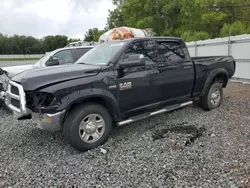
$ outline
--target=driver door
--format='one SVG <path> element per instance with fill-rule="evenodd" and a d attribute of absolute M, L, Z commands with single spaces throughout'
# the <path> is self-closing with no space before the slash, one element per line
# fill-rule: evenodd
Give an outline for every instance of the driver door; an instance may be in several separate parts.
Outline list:
<path fill-rule="evenodd" d="M 160 74 L 157 65 L 155 61 L 157 53 L 156 54 L 155 42 L 152 40 L 139 40 L 141 41 L 136 41 L 131 44 L 124 52 L 118 63 L 121 62 L 128 62 L 128 57 L 131 55 L 140 54 L 144 56 L 146 61 L 146 65 L 123 69 L 118 71 L 119 101 L 120 108 L 122 113 L 126 116 L 130 116 L 135 115 L 139 113 L 145 112 L 147 110 L 152 106 L 162 100 L 162 91 Z M 119 71 L 123 71 L 120 74 Z"/>

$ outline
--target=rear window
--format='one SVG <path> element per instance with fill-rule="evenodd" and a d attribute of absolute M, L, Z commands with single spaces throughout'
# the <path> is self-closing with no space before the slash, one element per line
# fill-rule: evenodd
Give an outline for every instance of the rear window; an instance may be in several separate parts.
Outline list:
<path fill-rule="evenodd" d="M 77 60 L 86 53 L 90 50 L 92 49 L 90 48 L 77 48 L 76 50 L 76 54 Z"/>
<path fill-rule="evenodd" d="M 158 42 L 159 44 L 158 48 L 159 54 L 160 55 L 162 55 L 166 60 L 167 61 L 176 61 L 183 60 L 185 59 L 185 55 L 181 46 L 180 43 L 176 42 Z"/>

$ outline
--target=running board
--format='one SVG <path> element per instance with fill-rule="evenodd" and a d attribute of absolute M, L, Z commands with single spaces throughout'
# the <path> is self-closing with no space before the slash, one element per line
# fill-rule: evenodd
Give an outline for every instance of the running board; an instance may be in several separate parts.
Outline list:
<path fill-rule="evenodd" d="M 145 113 L 137 116 L 131 117 L 131 118 L 124 121 L 119 122 L 118 125 L 121 126 L 134 122 L 144 119 L 148 118 L 148 117 L 163 113 L 172 111 L 192 104 L 194 103 L 191 101 L 189 101 L 187 102 L 175 105 L 170 106 L 157 111 L 151 113 L 149 112 L 150 113 Z"/>

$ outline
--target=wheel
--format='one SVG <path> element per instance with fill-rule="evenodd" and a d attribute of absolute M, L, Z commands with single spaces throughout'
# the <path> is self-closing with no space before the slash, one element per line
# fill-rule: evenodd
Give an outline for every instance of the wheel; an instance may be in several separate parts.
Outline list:
<path fill-rule="evenodd" d="M 75 108 L 71 111 L 67 117 L 63 126 L 63 134 L 67 142 L 74 148 L 80 151 L 84 151 L 92 149 L 97 147 L 103 144 L 107 141 L 112 129 L 112 119 L 107 109 L 102 106 L 98 104 L 91 103 L 87 104 L 80 105 Z"/>
<path fill-rule="evenodd" d="M 221 84 L 219 83 L 213 83 L 208 90 L 205 95 L 200 98 L 200 106 L 205 110 L 211 110 L 216 108 L 219 107 L 222 101 L 223 97 L 223 89 Z"/>

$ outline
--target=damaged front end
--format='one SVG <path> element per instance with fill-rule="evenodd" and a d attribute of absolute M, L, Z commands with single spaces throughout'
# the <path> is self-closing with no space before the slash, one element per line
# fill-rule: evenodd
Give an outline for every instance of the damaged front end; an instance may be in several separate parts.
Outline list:
<path fill-rule="evenodd" d="M 26 104 L 27 108 L 29 108 L 32 112 L 41 113 L 50 113 L 51 111 L 55 111 L 56 109 L 60 104 L 61 103 L 57 101 L 55 96 L 53 94 L 45 92 L 41 92 L 34 91 L 30 92 L 26 92 Z"/>
<path fill-rule="evenodd" d="M 60 101 L 59 103 L 56 98 L 53 94 L 45 92 L 38 92 L 34 91 L 36 92 L 26 92 L 26 104 L 27 108 L 31 110 L 32 112 L 31 114 L 33 119 L 37 122 L 37 127 L 44 130 L 55 131 L 61 130 L 63 121 L 65 114 L 65 110 L 55 113 L 49 113 L 51 112 L 55 112 L 59 105 L 60 105 Z"/>
<path fill-rule="evenodd" d="M 4 90 L 3 85 L 4 84 L 0 83 L 0 100 L 5 100 L 5 96 L 6 94 Z"/>
<path fill-rule="evenodd" d="M 9 80 L 10 80 L 10 78 L 7 72 L 7 71 L 4 70 L 0 68 L 0 100 L 5 100 L 6 92 Z"/>
<path fill-rule="evenodd" d="M 65 111 L 61 111 L 56 113 L 51 114 L 50 112 L 56 109 L 60 103 L 56 99 L 56 98 L 53 94 L 45 92 L 39 92 L 35 91 L 31 92 L 25 92 L 21 84 L 11 81 L 10 80 L 7 88 L 5 104 L 11 109 L 18 120 L 31 119 L 31 118 L 37 122 L 37 127 L 46 130 L 54 131 L 61 130 L 62 121 L 64 117 Z"/>

